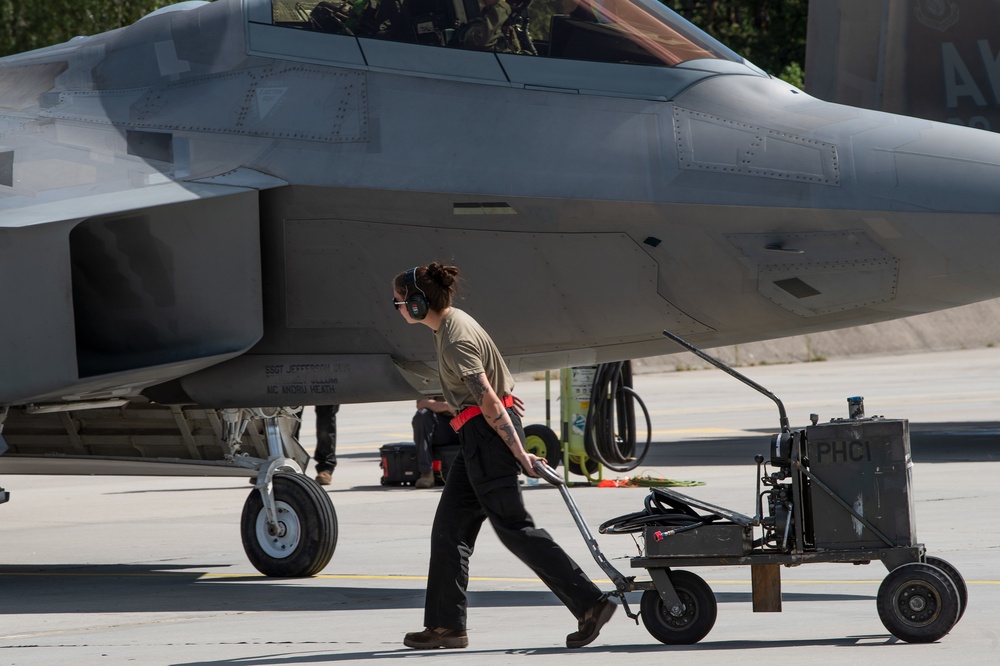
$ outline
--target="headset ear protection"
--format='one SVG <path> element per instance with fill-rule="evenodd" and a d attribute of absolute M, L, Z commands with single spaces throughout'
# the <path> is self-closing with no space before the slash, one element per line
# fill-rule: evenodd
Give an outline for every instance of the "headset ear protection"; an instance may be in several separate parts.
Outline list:
<path fill-rule="evenodd" d="M 425 293 L 415 284 L 417 266 L 405 272 L 404 281 L 407 291 L 405 302 L 408 314 L 414 320 L 421 320 L 426 317 L 428 310 L 428 301 Z"/>

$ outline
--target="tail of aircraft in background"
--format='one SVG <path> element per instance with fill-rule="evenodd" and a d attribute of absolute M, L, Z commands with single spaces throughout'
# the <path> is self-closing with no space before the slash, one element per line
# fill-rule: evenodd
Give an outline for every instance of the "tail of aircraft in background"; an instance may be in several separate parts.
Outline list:
<path fill-rule="evenodd" d="M 808 94 L 833 102 L 1000 132 L 1000 33 L 1000 0 L 825 0 L 810 2 L 806 65 L 806 85 Z"/>
<path fill-rule="evenodd" d="M 808 93 L 826 101 L 992 131 L 1000 131 L 1000 33 L 1000 0 L 812 0 L 809 7 L 805 87 Z M 819 344 L 827 354 L 846 349 L 868 353 L 971 347 L 992 344 L 996 329 L 1000 328 L 1000 300 L 989 301 L 881 324 L 862 330 L 837 331 L 805 341 L 812 346 Z M 780 353 L 763 344 L 755 353 L 760 357 L 798 353 L 803 341 L 789 337 Z"/>

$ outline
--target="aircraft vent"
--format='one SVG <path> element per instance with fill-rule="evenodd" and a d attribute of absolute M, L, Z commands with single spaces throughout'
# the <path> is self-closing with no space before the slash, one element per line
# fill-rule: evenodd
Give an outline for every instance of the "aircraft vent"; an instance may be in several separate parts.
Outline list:
<path fill-rule="evenodd" d="M 453 204 L 453 215 L 516 215 L 517 211 L 506 202 L 461 202 Z"/>
<path fill-rule="evenodd" d="M 13 187 L 13 151 L 7 151 L 0 153 L 0 185 L 9 187 Z"/>
<path fill-rule="evenodd" d="M 822 293 L 799 278 L 792 278 L 775 281 L 774 285 L 786 291 L 796 298 L 801 299 L 819 295 Z"/>
<path fill-rule="evenodd" d="M 127 130 L 126 134 L 127 150 L 128 154 L 142 158 L 161 162 L 170 163 L 174 162 L 173 135 L 168 133 Z"/>
<path fill-rule="evenodd" d="M 862 230 L 846 230 L 810 233 L 778 233 L 734 234 L 726 237 L 743 255 L 743 264 L 756 273 L 758 293 L 784 308 L 803 317 L 822 315 L 875 305 L 895 299 L 898 276 L 898 260 L 887 252 Z"/>

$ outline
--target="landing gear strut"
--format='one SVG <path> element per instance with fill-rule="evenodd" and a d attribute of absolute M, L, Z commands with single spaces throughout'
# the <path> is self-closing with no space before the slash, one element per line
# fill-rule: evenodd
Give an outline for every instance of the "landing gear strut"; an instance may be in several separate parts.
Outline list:
<path fill-rule="evenodd" d="M 316 482 L 302 474 L 302 469 L 296 461 L 285 455 L 292 447 L 284 439 L 292 436 L 280 428 L 279 417 L 289 415 L 283 410 L 266 411 L 258 409 L 223 410 L 224 435 L 228 442 L 239 442 L 251 420 L 262 420 L 269 456 L 267 460 L 235 455 L 231 458 L 235 464 L 257 470 L 257 482 L 245 502 L 241 519 L 241 534 L 245 552 L 255 568 L 265 575 L 275 577 L 307 577 L 317 574 L 329 563 L 335 549 L 338 533 L 337 517 L 329 496 Z"/>

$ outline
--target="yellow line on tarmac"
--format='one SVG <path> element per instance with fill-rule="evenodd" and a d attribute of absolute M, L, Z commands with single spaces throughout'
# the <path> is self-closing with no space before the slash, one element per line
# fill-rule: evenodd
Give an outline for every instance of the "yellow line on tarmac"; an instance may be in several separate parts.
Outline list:
<path fill-rule="evenodd" d="M 193 576 L 199 579 L 239 579 L 256 578 L 267 579 L 264 575 L 256 572 L 250 573 L 219 573 L 186 571 L 136 573 L 49 572 L 45 571 L 29 572 L 5 572 L 0 569 L 0 578 L 7 577 L 88 577 L 103 578 L 184 577 L 189 578 Z M 320 574 L 313 577 L 318 579 L 345 580 L 418 581 L 427 581 L 427 576 L 387 574 L 389 575 L 361 574 Z M 881 579 L 841 580 L 818 579 L 782 580 L 782 585 L 875 585 L 882 583 Z M 539 579 L 531 577 L 480 577 L 472 576 L 470 581 L 536 584 L 542 583 Z M 708 583 L 718 585 L 745 585 L 751 583 L 749 579 L 705 579 Z M 966 580 L 967 585 L 1000 585 L 1000 580 Z M 596 584 L 611 584 L 609 579 L 595 579 Z"/>

